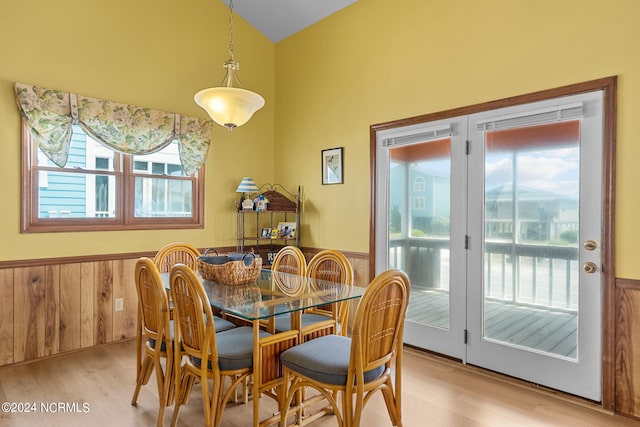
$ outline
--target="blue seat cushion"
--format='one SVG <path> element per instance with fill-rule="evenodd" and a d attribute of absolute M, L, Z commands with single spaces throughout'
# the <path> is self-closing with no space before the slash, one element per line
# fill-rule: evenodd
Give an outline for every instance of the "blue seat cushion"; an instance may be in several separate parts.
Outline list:
<path fill-rule="evenodd" d="M 235 324 L 227 320 L 217 316 L 214 316 L 214 320 L 215 332 L 217 333 L 235 328 L 236 326 Z"/>
<path fill-rule="evenodd" d="M 224 371 L 251 368 L 253 364 L 253 327 L 238 327 L 229 330 L 216 333 L 216 342 L 218 354 L 218 360 L 219 368 Z M 200 358 L 192 357 L 192 363 L 199 367 L 201 363 Z M 261 330 L 258 335 L 262 338 L 271 335 L 267 332 Z M 211 368 L 210 361 L 209 368 Z"/>
<path fill-rule="evenodd" d="M 174 340 L 174 324 L 173 320 L 170 320 L 170 326 L 171 342 L 175 341 Z M 148 343 L 151 348 L 155 349 L 156 341 L 156 340 L 152 338 L 148 338 Z M 161 344 L 161 348 L 159 349 L 163 352 L 166 352 L 166 345 L 164 341 Z"/>
<path fill-rule="evenodd" d="M 236 327 L 236 325 L 229 321 L 225 319 L 221 318 L 217 316 L 214 316 L 214 320 L 215 330 L 216 333 L 232 329 Z M 175 340 L 174 339 L 174 321 L 170 319 L 170 323 L 171 341 Z M 155 339 L 149 338 L 148 341 L 151 348 L 155 348 Z M 166 352 L 166 346 L 164 342 L 161 345 L 161 351 Z"/>
<path fill-rule="evenodd" d="M 331 320 L 331 317 L 325 315 L 313 313 L 302 313 L 301 317 L 301 321 L 302 327 L 308 326 L 322 321 Z M 286 314 L 278 315 L 275 319 L 275 331 L 280 332 L 289 331 L 291 328 L 291 321 L 290 314 L 288 313 Z"/>
<path fill-rule="evenodd" d="M 346 385 L 350 358 L 351 338 L 335 335 L 328 335 L 311 340 L 287 350 L 281 354 L 281 361 L 284 366 L 311 379 L 333 385 Z M 379 377 L 384 371 L 384 365 L 364 373 L 365 384 Z"/>

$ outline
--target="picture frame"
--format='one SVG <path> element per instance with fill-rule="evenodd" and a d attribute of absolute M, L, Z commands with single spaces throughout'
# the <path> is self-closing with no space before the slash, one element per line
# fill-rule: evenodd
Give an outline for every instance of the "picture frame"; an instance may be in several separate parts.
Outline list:
<path fill-rule="evenodd" d="M 273 228 L 272 230 L 271 228 L 271 239 L 277 239 L 278 237 L 278 230 L 277 228 Z"/>
<path fill-rule="evenodd" d="M 261 237 L 264 238 L 271 238 L 272 229 L 270 228 L 262 228 L 261 233 Z"/>
<path fill-rule="evenodd" d="M 334 148 L 322 150 L 321 154 L 322 174 L 322 185 L 343 184 L 344 182 L 343 157 L 343 146 Z"/>
<path fill-rule="evenodd" d="M 296 231 L 296 222 L 279 222 L 277 229 L 277 233 L 278 239 L 294 239 Z"/>

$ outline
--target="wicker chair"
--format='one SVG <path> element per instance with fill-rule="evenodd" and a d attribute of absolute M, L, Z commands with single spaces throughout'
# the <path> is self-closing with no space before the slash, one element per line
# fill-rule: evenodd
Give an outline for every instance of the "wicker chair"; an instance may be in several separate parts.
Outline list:
<path fill-rule="evenodd" d="M 174 376 L 173 372 L 174 358 L 172 353 L 173 347 L 173 340 L 171 336 L 168 301 L 167 294 L 158 270 L 149 258 L 143 257 L 137 261 L 135 269 L 135 280 L 139 303 L 139 312 L 141 320 L 141 331 L 146 335 L 147 339 L 144 349 L 144 358 L 138 357 L 136 368 L 136 387 L 130 404 L 136 405 L 141 386 L 147 384 L 154 370 L 158 389 L 159 407 L 157 426 L 163 426 L 165 408 L 172 403 L 174 389 L 173 384 Z M 161 361 L 165 358 L 165 366 L 164 370 Z M 141 356 L 141 348 L 137 354 Z"/>
<path fill-rule="evenodd" d="M 154 258 L 154 262 L 161 273 L 169 273 L 174 265 L 180 263 L 184 264 L 195 270 L 197 269 L 197 259 L 201 254 L 197 248 L 187 243 L 179 242 L 173 242 L 162 247 L 156 254 Z"/>
<path fill-rule="evenodd" d="M 197 248 L 187 243 L 179 242 L 174 242 L 163 246 L 156 254 L 154 258 L 154 264 L 157 266 L 160 273 L 169 273 L 174 265 L 179 264 L 184 264 L 196 272 L 198 268 L 198 258 L 201 254 Z M 216 332 L 220 332 L 226 330 L 234 328 L 236 325 L 230 321 L 216 316 Z M 171 299 L 171 295 L 169 292 L 169 303 L 171 320 L 173 318 L 173 303 Z"/>
<path fill-rule="evenodd" d="M 302 331 L 301 336 L 303 342 L 320 336 L 337 333 L 346 336 L 348 331 L 349 299 L 339 303 L 335 303 L 306 310 L 301 317 Z M 321 250 L 309 262 L 307 266 L 307 276 L 313 279 L 310 285 L 314 287 L 331 287 L 335 282 L 352 286 L 354 281 L 354 276 L 352 266 L 342 252 L 335 250 Z M 275 321 L 275 331 L 287 331 L 290 327 L 290 320 L 285 316 L 278 316 Z M 345 292 L 349 288 L 344 288 Z"/>
<path fill-rule="evenodd" d="M 280 292 L 290 296 L 297 295 L 305 284 L 303 277 L 306 276 L 306 259 L 303 253 L 298 247 L 292 246 L 285 246 L 276 253 L 270 269 L 274 272 L 273 276 L 274 282 Z M 290 325 L 290 317 L 288 314 L 269 318 L 263 325 L 268 331 L 272 333 L 276 332 L 276 323 Z M 289 327 L 282 330 L 289 330 Z M 277 274 L 279 273 L 287 273 L 285 274 Z"/>
<path fill-rule="evenodd" d="M 286 246 L 278 251 L 273 260 L 271 269 L 275 271 L 298 275 L 304 276 L 306 273 L 306 260 L 301 250 L 294 246 Z"/>
<path fill-rule="evenodd" d="M 174 303 L 175 319 L 175 340 L 180 346 L 182 353 L 176 352 L 174 356 L 176 366 L 180 366 L 181 361 L 184 357 L 187 361 L 175 372 L 176 394 L 172 425 L 176 425 L 181 405 L 187 403 L 193 386 L 198 381 L 201 386 L 206 427 L 218 426 L 227 402 L 240 384 L 244 384 L 248 376 L 252 374 L 253 354 L 253 329 L 249 327 L 240 327 L 217 333 L 215 331 L 215 321 L 209 301 L 201 282 L 192 269 L 182 264 L 177 264 L 171 270 L 170 285 Z M 230 378 L 231 385 L 224 391 L 225 378 Z M 261 337 L 269 334 L 261 331 Z"/>
<path fill-rule="evenodd" d="M 284 370 L 285 397 L 280 401 L 282 427 L 286 425 L 289 405 L 294 397 L 299 396 L 306 386 L 314 388 L 330 403 L 340 427 L 355 427 L 360 425 L 362 412 L 365 405 L 376 391 L 382 392 L 392 424 L 396 426 L 402 426 L 401 410 L 402 342 L 405 317 L 409 299 L 410 285 L 406 274 L 398 270 L 390 270 L 380 274 L 370 284 L 362 297 L 357 309 L 351 338 L 338 335 L 328 335 L 305 342 L 282 353 L 281 358 Z M 298 421 L 305 424 L 314 420 L 321 412 L 303 419 L 304 405 L 299 405 L 297 413 Z M 337 395 L 342 397 L 341 404 L 338 403 Z"/>

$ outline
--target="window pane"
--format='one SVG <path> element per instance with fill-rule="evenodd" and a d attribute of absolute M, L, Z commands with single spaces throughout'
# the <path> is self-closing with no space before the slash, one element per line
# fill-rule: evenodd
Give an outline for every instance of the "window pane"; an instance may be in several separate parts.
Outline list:
<path fill-rule="evenodd" d="M 139 172 L 144 172 L 148 171 L 148 162 L 140 161 L 134 161 L 134 171 Z"/>
<path fill-rule="evenodd" d="M 153 163 L 152 164 L 152 173 L 155 174 L 164 175 L 165 171 L 165 164 L 161 163 L 157 163 L 155 162 Z"/>
<path fill-rule="evenodd" d="M 95 162 L 95 168 L 101 170 L 108 170 L 110 169 L 109 165 L 110 163 L 108 158 L 98 157 L 96 157 Z"/>
<path fill-rule="evenodd" d="M 449 295 L 450 283 L 450 260 L 451 148 L 451 139 L 447 138 L 390 148 L 389 193 L 389 267 L 401 269 L 407 273 L 411 282 L 411 297 L 407 314 L 407 318 L 414 322 L 445 329 L 450 327 Z"/>
<path fill-rule="evenodd" d="M 137 218 L 146 217 L 192 217 L 193 183 L 189 180 L 178 180 L 159 178 L 155 178 L 135 177 L 135 215 Z"/>
<path fill-rule="evenodd" d="M 114 171 L 114 159 L 116 155 L 114 151 L 100 144 L 87 135 L 77 126 L 72 127 L 73 132 L 70 144 L 68 159 L 65 168 L 69 169 L 76 168 L 81 168 L 87 170 L 103 170 Z M 37 164 L 39 166 L 57 167 L 54 163 L 49 160 L 40 149 L 38 149 Z"/>
<path fill-rule="evenodd" d="M 180 160 L 178 143 L 175 141 L 160 151 L 154 153 L 143 155 L 134 155 L 134 171 L 137 173 L 145 173 L 157 175 L 184 176 Z"/>
<path fill-rule="evenodd" d="M 180 164 L 167 164 L 167 174 L 170 176 L 184 176 L 183 172 L 182 167 Z"/>
<path fill-rule="evenodd" d="M 82 218 L 111 217 L 115 216 L 115 176 L 99 175 L 87 173 L 63 172 L 51 172 L 39 171 L 40 176 L 39 183 L 47 182 L 45 186 L 40 187 L 38 218 Z M 43 180 L 43 174 L 48 178 Z"/>

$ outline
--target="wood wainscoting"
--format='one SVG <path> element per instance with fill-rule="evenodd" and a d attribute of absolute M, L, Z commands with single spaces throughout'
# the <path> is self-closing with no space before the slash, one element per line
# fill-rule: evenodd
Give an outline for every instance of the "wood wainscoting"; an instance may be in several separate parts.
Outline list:
<path fill-rule="evenodd" d="M 146 254 L 130 254 L 126 256 L 75 258 L 73 263 L 70 259 L 34 260 L 0 264 L 0 366 L 30 361 L 135 337 L 137 313 L 137 298 L 134 280 L 134 268 L 138 257 Z M 122 310 L 115 310 L 118 299 L 122 299 Z"/>
<path fill-rule="evenodd" d="M 616 323 L 615 328 L 615 411 L 640 419 L 640 280 L 622 279 L 616 279 L 615 310 Z"/>

